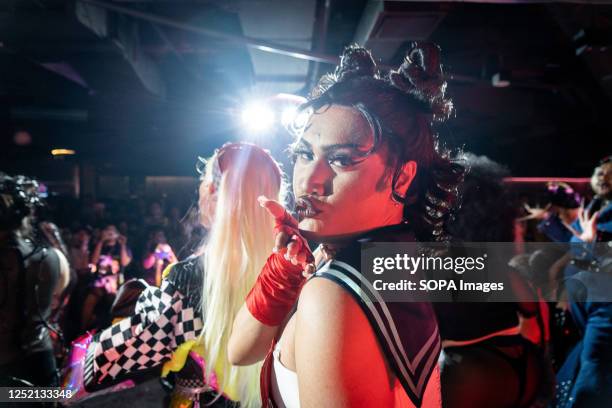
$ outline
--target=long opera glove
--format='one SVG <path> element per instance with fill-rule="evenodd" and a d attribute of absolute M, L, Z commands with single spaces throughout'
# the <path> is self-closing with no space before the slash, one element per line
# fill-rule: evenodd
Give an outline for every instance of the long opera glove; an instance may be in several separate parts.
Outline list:
<path fill-rule="evenodd" d="M 277 326 L 281 324 L 293 307 L 298 297 L 305 280 L 302 274 L 304 265 L 295 265 L 285 257 L 287 249 L 283 248 L 270 256 L 264 266 L 246 300 L 247 307 L 252 316 L 262 323 L 269 326 Z M 306 262 L 312 262 L 313 258 L 308 247 L 307 241 L 299 235 L 297 221 L 279 204 L 263 197 L 259 199 L 261 205 L 266 208 L 275 219 L 276 224 L 274 230 L 275 234 L 283 232 L 290 236 L 299 247 L 299 250 L 306 250 L 308 254 Z"/>

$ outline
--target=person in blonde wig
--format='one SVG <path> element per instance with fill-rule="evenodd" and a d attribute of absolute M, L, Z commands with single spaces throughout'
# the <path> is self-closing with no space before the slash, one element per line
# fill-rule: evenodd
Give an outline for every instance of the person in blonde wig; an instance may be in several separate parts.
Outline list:
<path fill-rule="evenodd" d="M 212 219 L 203 257 L 204 271 L 202 302 L 204 325 L 200 338 L 204 346 L 205 361 L 214 368 L 222 388 L 241 396 L 240 401 L 247 406 L 259 403 L 259 378 L 260 364 L 243 367 L 229 365 L 227 358 L 227 345 L 234 319 L 274 245 L 274 237 L 266 232 L 273 230 L 274 219 L 256 203 L 259 196 L 269 194 L 278 197 L 282 194 L 280 169 L 269 155 L 253 145 L 235 144 L 224 147 L 221 155 L 206 166 L 205 178 L 200 187 L 200 208 L 215 209 L 207 214 L 202 213 L 204 218 Z M 245 149 L 253 151 L 250 155 L 243 154 Z"/>
<path fill-rule="evenodd" d="M 204 165 L 199 191 L 200 222 L 209 231 L 204 243 L 196 253 L 183 261 L 169 267 L 165 272 L 161 287 L 147 287 L 139 297 L 132 316 L 124 319 L 93 337 L 88 344 L 84 370 L 84 380 L 86 391 L 93 391 L 116 383 L 139 371 L 162 367 L 162 376 L 176 371 L 176 381 L 171 406 L 235 406 L 237 402 L 242 407 L 262 406 L 259 384 L 260 364 L 238 367 L 230 365 L 227 358 L 227 346 L 233 320 L 274 245 L 274 218 L 258 205 L 257 198 L 263 195 L 283 200 L 283 178 L 281 169 L 268 152 L 250 143 L 233 143 L 224 145 L 209 160 L 200 162 Z"/>

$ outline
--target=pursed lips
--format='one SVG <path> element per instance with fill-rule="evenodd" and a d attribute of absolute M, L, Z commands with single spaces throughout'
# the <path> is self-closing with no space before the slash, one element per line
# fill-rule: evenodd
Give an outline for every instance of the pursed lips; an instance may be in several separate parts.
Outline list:
<path fill-rule="evenodd" d="M 296 212 L 300 220 L 313 217 L 322 212 L 321 205 L 322 203 L 318 200 L 305 196 L 300 198 L 296 200 Z"/>

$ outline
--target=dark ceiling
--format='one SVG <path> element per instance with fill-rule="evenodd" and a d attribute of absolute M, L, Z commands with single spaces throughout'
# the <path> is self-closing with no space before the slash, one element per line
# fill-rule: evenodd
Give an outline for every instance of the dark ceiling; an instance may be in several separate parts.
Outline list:
<path fill-rule="evenodd" d="M 596 160 L 612 151 L 612 4 L 514 2 L 507 4 L 444 2 L 317 0 L 292 1 L 266 0 L 189 1 L 185 0 L 130 0 L 102 2 L 165 19 L 153 21 L 94 6 L 91 1 L 15 0 L 0 2 L 0 168 L 38 175 L 54 147 L 74 148 L 78 154 L 68 160 L 94 164 L 103 173 L 126 175 L 191 175 L 195 154 L 207 154 L 227 140 L 241 138 L 235 114 L 243 99 L 255 92 L 266 95 L 281 92 L 303 93 L 314 80 L 333 66 L 257 50 L 238 39 L 246 37 L 309 51 L 312 55 L 335 56 L 350 42 L 366 43 L 386 65 L 399 64 L 410 40 L 433 40 L 442 46 L 449 87 L 456 106 L 456 116 L 440 128 L 441 137 L 451 145 L 487 155 L 509 166 L 517 176 L 588 176 Z M 32 137 L 31 145 L 17 146 L 13 138 L 17 131 L 27 131 Z M 511 82 L 506 88 L 493 87 L 491 79 L 496 72 Z M 226 39 L 195 32 L 198 28 L 226 34 Z"/>

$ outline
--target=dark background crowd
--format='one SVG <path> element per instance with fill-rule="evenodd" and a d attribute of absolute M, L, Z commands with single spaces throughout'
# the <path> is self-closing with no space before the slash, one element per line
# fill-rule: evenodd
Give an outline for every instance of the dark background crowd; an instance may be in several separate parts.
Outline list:
<path fill-rule="evenodd" d="M 193 253 L 203 241 L 206 231 L 197 221 L 197 194 L 189 198 L 172 197 L 154 198 L 135 197 L 127 199 L 96 199 L 88 195 L 79 200 L 68 197 L 53 195 L 46 200 L 48 204 L 41 212 L 41 219 L 57 223 L 62 241 L 61 247 L 69 260 L 73 278 L 64 310 L 57 310 L 55 323 L 62 325 L 66 343 L 88 330 L 104 328 L 112 322 L 111 307 L 121 284 L 131 279 L 142 279 L 150 284 L 160 286 L 160 272 L 171 263 L 184 259 Z M 575 221 L 582 201 L 589 202 L 595 193 L 586 178 L 572 185 L 562 182 L 521 182 L 508 177 L 508 169 L 485 158 L 470 158 L 476 161 L 472 176 L 468 178 L 463 204 L 479 213 L 479 217 L 462 217 L 462 223 L 453 225 L 460 236 L 466 231 L 477 231 L 477 235 L 462 237 L 469 241 L 514 241 L 519 245 L 525 242 L 553 242 L 559 238 L 558 234 L 561 224 L 552 229 L 543 227 L 560 218 L 569 224 Z M 550 329 L 557 354 L 554 365 L 559 368 L 567 352 L 580 336 L 569 315 L 566 300 L 560 298 L 558 303 L 550 303 Z M 499 190 L 487 191 L 488 177 L 500 179 L 505 176 L 504 187 L 509 193 L 499 194 Z M 514 228 L 507 227 L 499 236 L 500 228 L 514 218 Z M 109 283 L 99 278 L 110 274 L 117 280 Z M 560 253 L 548 254 L 550 266 Z M 563 280 L 560 266 L 555 280 Z M 87 296 L 95 292 L 95 305 L 91 304 L 94 300 Z M 533 284 L 539 287 L 546 286 L 540 281 Z M 127 256 L 122 260 L 122 248 Z"/>
<path fill-rule="evenodd" d="M 203 242 L 206 232 L 199 222 L 196 197 L 135 197 L 127 199 L 95 199 L 88 195 L 79 200 L 56 194 L 39 184 L 35 195 L 44 195 L 33 219 L 33 236 L 45 246 L 53 247 L 65 254 L 70 270 L 70 281 L 56 301 L 45 324 L 49 324 L 59 373 L 66 365 L 70 343 L 88 331 L 95 332 L 107 327 L 114 321 L 132 313 L 120 303 L 134 303 L 127 294 L 140 279 L 151 285 L 160 286 L 163 272 L 168 266 L 193 254 Z M 592 219 L 598 232 L 593 242 L 610 242 L 610 205 L 607 198 L 612 185 L 610 156 L 595 168 L 592 178 L 571 184 L 566 182 L 521 182 L 509 177 L 508 169 L 483 156 L 467 154 L 468 172 L 461 189 L 461 199 L 449 228 L 453 240 L 472 242 L 514 242 L 519 253 L 525 250 L 523 245 L 535 242 L 569 243 L 587 229 L 587 219 Z M 521 335 L 543 348 L 555 372 L 561 372 L 575 346 L 584 339 L 585 328 L 572 312 L 565 286 L 575 259 L 567 256 L 567 247 L 543 246 L 534 253 L 525 253 L 512 260 L 512 267 L 520 272 L 539 299 L 540 306 L 527 310 L 521 320 Z M 437 304 L 442 332 L 457 330 L 458 322 L 441 317 L 457 308 L 453 306 L 446 311 Z M 499 324 L 502 314 L 494 315 L 498 304 L 482 303 L 483 312 Z M 596 211 L 604 212 L 600 218 L 593 218 Z M 557 385 L 557 399 L 563 394 Z"/>
<path fill-rule="evenodd" d="M 400 66 L 413 41 L 429 40 L 441 46 L 447 91 L 456 106 L 452 119 L 435 129 L 445 147 L 467 150 L 479 157 L 474 168 L 485 167 L 484 173 L 472 172 L 464 187 L 462 209 L 470 208 L 479 216 L 461 218 L 454 228 L 467 241 L 514 241 L 518 247 L 531 242 L 566 243 L 582 233 L 589 222 L 604 231 L 594 241 L 609 242 L 609 214 L 597 221 L 592 218 L 597 209 L 605 209 L 612 184 L 609 174 L 598 174 L 598 161 L 610 151 L 612 96 L 612 6 L 606 1 L 533 2 L 485 0 L 476 2 L 335 0 L 237 0 L 151 1 L 26 0 L 0 2 L 0 172 L 37 179 L 45 205 L 36 209 L 35 234 L 45 247 L 58 249 L 67 258 L 70 278 L 41 324 L 49 322 L 59 368 L 64 364 L 70 343 L 87 331 L 100 330 L 127 313 L 116 301 L 128 282 L 144 281 L 158 287 L 167 266 L 196 252 L 206 233 L 198 221 L 196 183 L 193 165 L 198 155 L 208 156 L 227 141 L 248 140 L 270 150 L 291 175 L 285 147 L 292 141 L 283 124 L 289 94 L 304 97 L 323 74 L 334 69 L 343 47 L 354 42 L 371 49 L 381 67 Z M 554 370 L 562 373 L 562 367 L 583 340 L 588 326 L 563 293 L 567 267 L 574 260 L 553 249 L 517 260 L 515 266 L 546 299 L 537 328 L 524 325 L 524 335 L 547 349 Z M 484 191 L 490 177 L 496 180 Z"/>
<path fill-rule="evenodd" d="M 58 196 L 47 200 L 49 204 L 44 211 L 44 219 L 57 223 L 63 243 L 62 247 L 70 263 L 74 281 L 71 285 L 72 297 L 61 317 L 56 317 L 62 321 L 67 341 L 89 329 L 104 327 L 111 323 L 110 308 L 120 285 L 129 279 L 142 279 L 151 284 L 159 286 L 163 270 L 170 264 L 191 254 L 201 242 L 206 231 L 193 219 L 198 210 L 192 204 L 192 198 L 175 201 L 143 198 L 96 200 L 89 196 L 79 200 Z"/>

